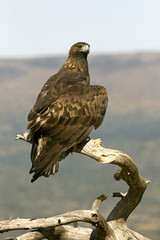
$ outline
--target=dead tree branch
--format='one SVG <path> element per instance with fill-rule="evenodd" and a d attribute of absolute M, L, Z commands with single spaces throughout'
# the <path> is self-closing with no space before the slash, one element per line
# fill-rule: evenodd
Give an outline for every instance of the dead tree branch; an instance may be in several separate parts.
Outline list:
<path fill-rule="evenodd" d="M 132 159 L 126 154 L 120 151 L 116 150 L 103 148 L 101 145 L 102 143 L 100 139 L 92 140 L 76 146 L 72 151 L 86 155 L 105 165 L 106 163 L 118 165 L 121 169 L 117 171 L 114 175 L 115 180 L 119 181 L 121 179 L 125 181 L 129 187 L 128 192 L 124 194 L 120 192 L 113 193 L 113 197 L 120 197 L 120 200 L 108 216 L 106 220 L 104 218 L 99 212 L 99 207 L 101 202 L 107 198 L 103 195 L 96 199 L 92 206 L 91 210 L 82 210 L 74 211 L 53 217 L 44 219 L 38 219 L 34 220 L 30 219 L 14 219 L 0 222 L 0 232 L 21 229 L 34 229 L 34 231 L 15 238 L 19 240 L 28 239 L 41 239 L 46 238 L 50 240 L 55 239 L 59 239 L 63 240 L 70 239 L 70 240 L 75 239 L 79 240 L 84 239 L 114 240 L 119 239 L 134 239 L 145 240 L 149 239 L 129 229 L 126 224 L 126 220 L 139 203 L 141 200 L 147 186 L 150 181 L 148 181 L 139 175 L 138 168 Z M 86 222 L 95 226 L 95 230 L 85 228 L 66 226 L 66 224 L 72 223 L 76 223 L 79 222 Z M 16 139 L 20 139 L 32 143 L 32 136 L 27 133 L 23 135 L 17 135 Z"/>
<path fill-rule="evenodd" d="M 48 237 L 57 235 L 57 231 L 59 232 L 65 229 L 64 227 L 58 228 L 54 228 L 64 225 L 77 222 L 84 222 L 89 223 L 96 227 L 98 237 L 101 239 L 101 236 L 105 236 L 109 230 L 109 227 L 106 222 L 104 218 L 100 213 L 99 215 L 99 207 L 101 202 L 106 199 L 106 195 L 102 195 L 96 199 L 92 206 L 92 210 L 79 210 L 70 212 L 52 217 L 48 218 L 34 219 L 36 220 L 28 219 L 20 219 L 20 218 L 3 221 L 0 222 L 0 232 L 2 233 L 8 231 L 15 230 L 19 230 L 38 229 L 37 231 L 33 231 L 29 233 L 27 233 L 15 239 L 21 240 L 26 239 L 42 239 L 47 237 L 49 239 Z M 79 228 L 75 228 L 77 233 L 77 229 L 80 233 L 81 231 L 81 235 L 86 235 L 86 229 L 81 228 L 77 227 Z M 70 229 L 70 230 L 71 231 L 73 236 L 73 230 Z M 92 232 L 92 229 L 91 231 L 87 230 L 87 232 Z M 76 238 L 79 239 L 83 239 L 81 238 Z M 61 238 L 64 239 L 66 238 Z M 68 238 L 71 239 L 73 238 Z"/>
<path fill-rule="evenodd" d="M 4 232 L 14 230 L 24 230 L 42 228 L 46 228 L 55 227 L 72 223 L 77 222 L 84 222 L 89 223 L 93 225 L 99 225 L 103 228 L 107 227 L 103 225 L 103 217 L 99 215 L 97 204 L 94 203 L 94 209 L 93 206 L 91 210 L 79 210 L 59 215 L 53 217 L 36 219 L 24 219 L 20 218 L 14 219 L 10 219 L 5 221 L 1 221 L 0 224 L 0 232 Z M 105 195 L 101 195 L 98 199 L 103 196 Z M 96 199 L 95 202 L 97 201 Z"/>
<path fill-rule="evenodd" d="M 106 164 L 106 163 L 111 164 L 117 165 L 122 168 L 121 169 L 117 171 L 114 175 L 115 180 L 120 181 L 118 180 L 123 180 L 128 184 L 129 188 L 128 192 L 127 194 L 117 193 L 112 193 L 115 198 L 116 196 L 121 197 L 121 200 L 112 211 L 109 216 L 108 215 L 107 221 L 111 221 L 119 219 L 124 219 L 122 220 L 126 221 L 128 217 L 138 204 L 140 202 L 147 185 L 150 181 L 148 181 L 139 175 L 138 169 L 131 157 L 124 153 L 120 151 L 116 150 L 103 148 L 101 145 L 102 143 L 100 139 L 96 139 L 98 140 L 91 140 L 86 143 L 83 147 L 79 145 L 73 150 L 75 151 L 86 155 L 92 158 L 101 163 Z"/>

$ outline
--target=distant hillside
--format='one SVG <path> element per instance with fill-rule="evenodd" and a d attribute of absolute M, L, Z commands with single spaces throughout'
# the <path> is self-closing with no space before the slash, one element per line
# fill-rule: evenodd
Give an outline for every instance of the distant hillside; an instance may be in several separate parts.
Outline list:
<path fill-rule="evenodd" d="M 0 114 L 1 118 L 0 133 L 0 192 L 3 193 L 0 198 L 0 218 L 18 217 L 43 217 L 56 214 L 75 209 L 89 208 L 96 197 L 103 193 L 110 196 L 106 203 L 103 204 L 102 211 L 107 215 L 114 205 L 119 199 L 111 199 L 111 193 L 115 191 L 125 191 L 128 189 L 123 184 L 115 182 L 113 175 L 116 169 L 112 166 L 103 166 L 83 156 L 76 154 L 70 156 L 60 164 L 60 170 L 55 176 L 48 179 L 41 179 L 34 184 L 30 183 L 31 176 L 27 173 L 31 165 L 30 160 L 30 148 L 29 144 L 14 140 L 15 135 L 26 130 L 28 112 L 33 105 L 40 90 L 47 79 L 57 71 L 65 61 L 64 57 L 47 57 L 43 58 L 12 60 L 0 60 Z M 131 217 L 130 223 L 136 230 L 153 239 L 159 239 L 160 230 L 160 211 L 159 206 L 160 202 L 159 185 L 160 127 L 160 53 L 137 53 L 133 54 L 107 55 L 90 55 L 88 59 L 91 78 L 91 83 L 103 85 L 107 88 L 109 96 L 109 105 L 105 120 L 102 126 L 91 134 L 91 137 L 100 137 L 103 141 L 105 146 L 121 150 L 131 155 L 137 164 L 141 174 L 148 179 L 152 180 L 145 194 L 142 202 Z"/>
<path fill-rule="evenodd" d="M 159 86 L 160 82 L 159 76 L 160 70 L 160 54 L 153 54 L 137 54 L 115 55 L 111 55 L 93 56 L 89 57 L 89 63 L 91 79 L 91 84 L 103 84 L 108 89 L 112 107 L 112 114 L 128 114 L 139 110 L 152 118 L 160 118 L 160 112 L 159 110 L 160 100 L 159 96 L 160 92 Z M 0 81 L 2 86 L 0 90 L 1 99 L 4 100 L 6 93 L 9 95 L 11 101 L 13 100 L 12 104 L 17 105 L 14 101 L 16 100 L 17 96 L 21 97 L 22 104 L 28 100 L 26 107 L 30 107 L 35 100 L 36 95 L 39 91 L 47 79 L 57 71 L 61 67 L 66 58 L 54 57 L 52 58 L 45 58 L 22 60 L 0 60 Z M 12 96 L 10 93 L 13 89 Z M 119 104 L 116 104 L 118 100 Z"/>

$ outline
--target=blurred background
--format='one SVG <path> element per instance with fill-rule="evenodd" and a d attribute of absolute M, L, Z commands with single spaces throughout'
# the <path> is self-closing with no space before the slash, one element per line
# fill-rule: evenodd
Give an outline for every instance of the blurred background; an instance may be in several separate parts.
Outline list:
<path fill-rule="evenodd" d="M 106 218 L 119 199 L 112 198 L 112 192 L 120 191 L 124 192 L 128 190 L 124 182 L 116 182 L 113 176 L 118 167 L 110 165 L 102 165 L 86 157 L 74 153 L 60 163 L 59 172 L 53 177 L 47 179 L 41 178 L 33 184 L 30 183 L 31 177 L 28 172 L 31 166 L 30 157 L 31 146 L 24 142 L 14 140 L 17 133 L 23 133 L 26 129 L 28 113 L 32 107 L 40 90 L 49 77 L 58 71 L 66 59 L 69 49 L 74 42 L 85 41 L 91 45 L 91 51 L 88 58 L 91 80 L 91 84 L 100 84 L 107 88 L 109 96 L 109 104 L 105 120 L 100 128 L 91 134 L 91 138 L 101 138 L 105 147 L 118 149 L 130 155 L 136 163 L 142 176 L 151 180 L 141 202 L 131 215 L 128 221 L 129 227 L 152 239 L 159 239 L 160 231 L 160 192 L 159 188 L 160 174 L 160 165 L 159 161 L 160 151 L 160 35 L 159 27 L 160 21 L 160 0 L 136 0 L 132 1 L 124 0 L 102 0 L 96 1 L 92 0 L 44 0 L 25 1 L 13 0 L 0 0 L 0 31 L 1 35 L 0 54 L 0 114 L 1 118 L 0 133 L 0 220 L 19 217 L 24 218 L 30 218 L 47 217 L 78 209 L 89 209 L 96 198 L 103 193 L 108 195 L 108 199 L 101 205 L 101 212 Z M 0 240 L 18 233 L 0 234 Z"/>

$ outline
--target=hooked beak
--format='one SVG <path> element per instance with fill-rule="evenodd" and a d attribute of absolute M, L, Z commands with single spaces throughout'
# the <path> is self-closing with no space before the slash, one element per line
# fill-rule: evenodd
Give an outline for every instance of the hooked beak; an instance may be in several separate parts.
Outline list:
<path fill-rule="evenodd" d="M 90 45 L 87 44 L 85 45 L 81 48 L 81 52 L 84 52 L 89 53 L 90 49 Z"/>

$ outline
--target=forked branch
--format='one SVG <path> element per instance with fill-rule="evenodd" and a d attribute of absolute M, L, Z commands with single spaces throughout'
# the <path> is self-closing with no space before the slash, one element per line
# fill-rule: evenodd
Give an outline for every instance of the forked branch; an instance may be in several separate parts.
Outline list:
<path fill-rule="evenodd" d="M 128 193 L 124 194 L 120 193 L 113 193 L 114 198 L 115 197 L 121 197 L 120 201 L 112 211 L 109 216 L 108 215 L 107 221 L 111 221 L 115 220 L 122 219 L 125 221 L 141 200 L 142 197 L 147 185 L 150 181 L 145 180 L 144 178 L 139 175 L 138 169 L 131 157 L 124 153 L 120 151 L 111 149 L 104 148 L 100 145 L 102 145 L 102 141 L 99 139 L 95 139 L 97 140 L 90 140 L 86 143 L 79 145 L 74 148 L 74 151 L 79 153 L 84 154 L 92 158 L 101 163 L 106 164 L 112 164 L 117 165 L 122 168 L 114 174 L 114 179 L 118 181 L 122 179 L 128 184 L 129 188 Z"/>
<path fill-rule="evenodd" d="M 121 169 L 117 171 L 114 175 L 115 180 L 119 181 L 121 179 L 125 181 L 129 187 L 128 192 L 124 194 L 120 192 L 113 193 L 113 197 L 120 197 L 120 200 L 105 220 L 103 216 L 98 213 L 99 205 L 107 197 L 103 195 L 96 199 L 91 210 L 80 210 L 67 213 L 50 218 L 33 220 L 29 219 L 19 219 L 4 221 L 0 223 L 0 232 L 16 229 L 37 229 L 37 230 L 26 234 L 30 234 L 34 237 L 28 239 L 42 239 L 45 237 L 51 240 L 54 235 L 54 239 L 82 239 L 90 240 L 97 239 L 104 240 L 111 239 L 109 240 L 122 239 L 134 239 L 145 240 L 149 239 L 127 228 L 126 221 L 129 216 L 139 203 L 149 182 L 139 175 L 138 168 L 132 159 L 126 154 L 120 151 L 116 150 L 103 148 L 101 140 L 97 139 L 98 140 L 92 140 L 86 141 L 74 147 L 73 152 L 77 152 L 88 156 L 103 164 L 113 164 L 118 165 Z M 97 230 L 93 230 L 86 228 L 77 228 L 65 225 L 69 223 L 75 223 L 80 222 L 87 222 L 95 226 Z M 24 135 L 17 135 L 16 139 L 20 139 L 30 143 L 32 142 L 32 136 L 25 132 Z M 22 236 L 17 239 L 19 240 L 27 239 Z M 74 234 L 75 228 L 76 230 L 76 238 Z M 55 236 L 61 236 L 61 238 L 57 237 Z"/>
<path fill-rule="evenodd" d="M 23 219 L 19 218 L 15 219 L 10 219 L 5 221 L 1 221 L 0 224 L 0 232 L 2 233 L 7 231 L 16 230 L 18 230 L 38 229 L 37 231 L 33 231 L 29 233 L 27 233 L 17 238 L 18 240 L 29 239 L 42 239 L 45 237 L 57 232 L 57 229 L 55 232 L 55 227 L 60 227 L 60 226 L 72 223 L 79 222 L 84 222 L 89 223 L 96 227 L 98 237 L 101 239 L 101 237 L 106 235 L 109 230 L 109 227 L 106 222 L 103 216 L 99 213 L 99 209 L 100 203 L 106 199 L 107 197 L 104 195 L 102 195 L 96 199 L 93 204 L 91 210 L 79 210 L 70 212 L 56 216 L 48 218 L 34 219 L 36 220 L 28 219 Z"/>

